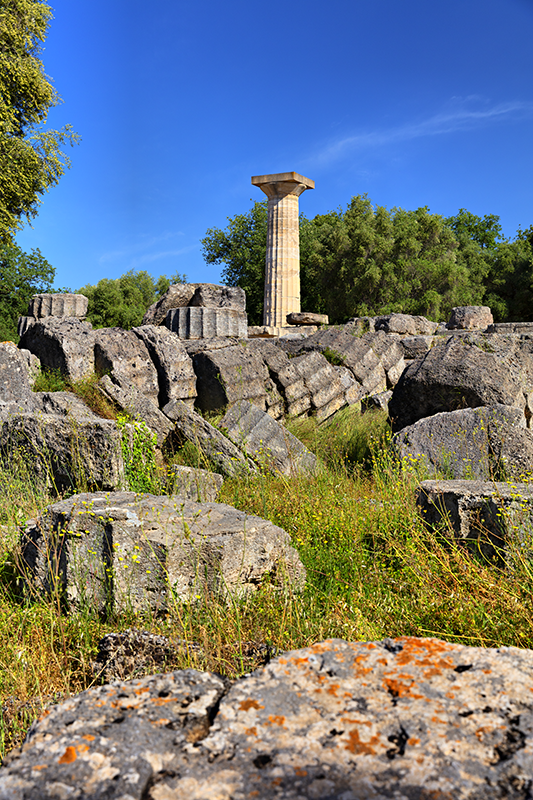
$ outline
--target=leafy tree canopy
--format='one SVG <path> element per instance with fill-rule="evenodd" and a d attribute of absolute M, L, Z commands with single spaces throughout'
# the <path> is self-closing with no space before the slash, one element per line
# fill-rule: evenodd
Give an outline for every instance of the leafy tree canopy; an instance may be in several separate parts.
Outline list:
<path fill-rule="evenodd" d="M 56 185 L 70 163 L 62 148 L 67 143 L 74 144 L 79 138 L 68 125 L 59 131 L 43 129 L 49 110 L 60 103 L 60 98 L 45 73 L 43 64 L 39 57 L 52 14 L 50 6 L 40 0 L 2 0 L 0 7 L 0 240 L 7 241 L 23 226 L 23 219 L 29 220 L 35 216 L 43 194 L 52 186 Z"/>
<path fill-rule="evenodd" d="M 55 274 L 55 270 L 36 248 L 29 254 L 23 252 L 20 247 L 12 243 L 0 244 L 0 340 L 18 341 L 17 328 L 18 317 L 26 315 L 29 302 L 34 294 L 53 291 L 51 287 Z"/>
<path fill-rule="evenodd" d="M 302 309 L 328 314 L 331 322 L 344 322 L 351 316 L 398 312 L 424 315 L 434 319 L 445 319 L 453 306 L 482 303 L 486 288 L 485 284 L 500 246 L 501 227 L 497 216 L 488 215 L 482 219 L 461 208 L 456 217 L 446 219 L 425 207 L 410 211 L 373 206 L 366 195 L 353 197 L 347 207 L 308 219 L 300 214 L 300 261 Z M 239 285 L 246 291 L 249 319 L 252 324 L 260 324 L 262 319 L 264 271 L 267 223 L 266 203 L 255 202 L 249 212 L 228 219 L 227 229 L 210 228 L 202 240 L 205 262 L 222 265 L 222 278 L 230 285 Z"/>
<path fill-rule="evenodd" d="M 253 207 L 247 212 L 228 219 L 229 224 L 227 229 L 211 228 L 207 230 L 205 237 L 201 240 L 203 255 L 207 264 L 223 264 L 222 278 L 229 286 L 241 286 L 247 293 L 247 309 L 249 324 L 262 324 L 267 227 L 267 201 L 263 202 L 254 202 Z"/>
<path fill-rule="evenodd" d="M 127 329 L 140 325 L 147 308 L 163 295 L 171 284 L 186 282 L 186 276 L 177 273 L 169 277 L 162 274 L 156 282 L 149 273 L 145 271 L 130 270 L 117 279 L 102 279 L 95 285 L 86 285 L 77 291 L 82 294 L 89 298 L 87 317 L 95 328 L 116 326 Z"/>

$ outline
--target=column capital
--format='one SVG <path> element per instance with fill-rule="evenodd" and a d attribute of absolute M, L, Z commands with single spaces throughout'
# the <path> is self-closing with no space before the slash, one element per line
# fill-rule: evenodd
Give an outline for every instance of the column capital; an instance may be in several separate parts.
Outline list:
<path fill-rule="evenodd" d="M 251 181 L 252 185 L 258 186 L 269 198 L 282 197 L 292 194 L 298 197 L 307 189 L 315 189 L 315 182 L 295 172 L 286 172 L 266 175 L 252 176 Z"/>

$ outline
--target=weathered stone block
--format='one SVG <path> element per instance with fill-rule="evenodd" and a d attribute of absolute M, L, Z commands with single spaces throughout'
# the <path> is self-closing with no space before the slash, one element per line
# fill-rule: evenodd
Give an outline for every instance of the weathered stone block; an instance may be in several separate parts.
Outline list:
<path fill-rule="evenodd" d="M 292 363 L 287 354 L 279 347 L 267 340 L 257 340 L 249 343 L 246 348 L 259 354 L 267 366 L 271 377 L 277 386 L 285 402 L 285 413 L 289 416 L 298 416 L 311 409 L 311 397 L 303 379 Z"/>
<path fill-rule="evenodd" d="M 130 415 L 135 419 L 142 420 L 156 436 L 158 446 L 162 447 L 173 430 L 173 425 L 165 415 L 160 410 L 155 402 L 140 392 L 136 387 L 132 386 L 126 389 L 114 383 L 109 376 L 105 375 L 98 381 L 97 388 L 106 399 L 111 401 L 119 410 Z"/>
<path fill-rule="evenodd" d="M 182 400 L 192 408 L 196 397 L 196 377 L 191 359 L 179 338 L 165 327 L 150 325 L 144 325 L 137 328 L 133 328 L 133 332 L 144 342 L 157 371 L 159 387 L 159 407 L 161 408 L 172 400 Z"/>
<path fill-rule="evenodd" d="M 494 322 L 492 313 L 489 307 L 481 306 L 467 306 L 465 307 L 457 307 L 453 308 L 447 325 L 448 329 L 468 329 L 466 330 L 480 329 L 484 330 Z"/>
<path fill-rule="evenodd" d="M 394 430 L 400 430 L 422 418 L 444 411 L 452 411 L 468 407 L 503 405 L 524 409 L 524 392 L 533 389 L 531 375 L 532 355 L 521 348 L 520 342 L 505 341 L 506 336 L 492 335 L 471 342 L 466 339 L 451 336 L 445 343 L 435 346 L 421 359 L 416 359 L 407 366 L 394 389 L 389 408 Z"/>
<path fill-rule="evenodd" d="M 83 318 L 87 315 L 88 302 L 88 298 L 80 294 L 68 293 L 46 294 L 42 294 L 34 295 L 29 304 L 28 315 L 37 318 L 42 318 L 50 316 L 61 317 L 76 317 Z"/>
<path fill-rule="evenodd" d="M 101 612 L 151 609 L 155 612 L 169 608 L 173 599 L 190 602 L 205 591 L 224 597 L 239 597 L 256 590 L 267 573 L 279 586 L 301 587 L 305 578 L 305 571 L 287 533 L 271 523 L 223 504 L 194 502 L 177 495 L 166 497 L 129 492 L 80 494 L 50 506 L 36 523 L 29 525 L 24 536 L 22 557 L 26 570 L 26 584 L 30 593 L 47 594 L 57 585 L 61 588 L 68 602 L 76 607 L 90 607 Z"/>
<path fill-rule="evenodd" d="M 228 437 L 249 456 L 266 469 L 286 475 L 294 475 L 300 473 L 314 473 L 317 463 L 316 458 L 294 435 L 259 408 L 245 401 L 239 401 L 230 408 L 220 422 L 220 427 L 227 432 Z"/>
<path fill-rule="evenodd" d="M 496 480 L 510 477 L 517 479 L 533 473 L 533 432 L 526 428 L 526 418 L 520 409 L 500 405 L 440 413 L 423 419 L 401 430 L 394 438 L 400 457 L 408 461 L 415 460 L 421 462 L 433 473 L 437 472 L 448 478 L 462 478 L 486 480 Z"/>
<path fill-rule="evenodd" d="M 415 336 L 406 336 L 401 339 L 401 343 L 403 350 L 405 359 L 422 358 L 438 340 L 431 336 L 417 335 Z"/>
<path fill-rule="evenodd" d="M 108 375 L 114 383 L 127 392 L 135 390 L 149 399 L 157 406 L 158 404 L 159 389 L 157 371 L 150 357 L 147 347 L 133 331 L 127 331 L 120 328 L 106 328 L 95 331 L 95 345 L 94 349 L 95 367 L 98 374 L 103 375 Z"/>
<path fill-rule="evenodd" d="M 327 315 L 308 312 L 292 312 L 286 316 L 287 324 L 292 325 L 313 325 L 311 326 L 326 325 L 329 323 L 329 319 Z"/>
<path fill-rule="evenodd" d="M 44 796 L 149 800 L 224 800 L 252 796 L 258 800 L 316 800 L 320 798 L 366 800 L 392 798 L 492 800 L 526 797 L 533 768 L 532 701 L 533 651 L 511 647 L 480 648 L 411 636 L 372 642 L 345 642 L 336 638 L 278 656 L 265 667 L 230 684 L 209 673 L 186 670 L 93 688 L 50 708 L 33 727 L 21 751 L 10 756 L 0 774 L 0 800 L 42 800 Z M 155 641 L 159 653 L 165 646 Z"/>
<path fill-rule="evenodd" d="M 169 479 L 173 481 L 173 494 L 178 495 L 184 499 L 192 500 L 196 502 L 215 502 L 224 482 L 223 476 L 221 474 L 209 471 L 205 469 L 188 467 L 174 464 L 170 469 Z"/>
<path fill-rule="evenodd" d="M 51 370 L 58 370 L 64 377 L 73 382 L 80 380 L 93 373 L 95 368 L 94 357 L 95 334 L 90 323 L 73 317 L 62 318 L 58 317 L 50 317 L 34 322 L 22 335 L 18 346 L 28 350 L 39 358 L 42 366 Z"/>
<path fill-rule="evenodd" d="M 197 378 L 197 404 L 200 409 L 207 411 L 219 410 L 239 400 L 249 400 L 265 411 L 267 407 L 266 384 L 269 379 L 269 372 L 261 356 L 252 349 L 239 344 L 215 350 L 206 350 L 196 353 L 193 358 L 194 367 Z"/>
<path fill-rule="evenodd" d="M 143 325 L 164 325 L 168 310 L 190 306 L 203 307 L 226 307 L 245 312 L 246 308 L 246 296 L 244 290 L 239 287 L 231 287 L 200 283 L 172 285 L 162 297 L 147 310 L 143 319 Z"/>
<path fill-rule="evenodd" d="M 7 406 L 29 408 L 33 400 L 30 381 L 30 372 L 27 357 L 12 343 L 2 342 L 0 346 L 0 408 Z"/>
<path fill-rule="evenodd" d="M 114 422 L 97 418 L 86 408 L 81 418 L 74 417 L 75 403 L 65 407 L 64 413 L 3 413 L 0 417 L 0 457 L 7 458 L 12 468 L 22 471 L 26 470 L 39 482 L 53 491 L 62 492 L 84 484 L 101 489 L 115 490 L 123 484 L 124 479 L 119 432 Z"/>
<path fill-rule="evenodd" d="M 165 321 L 165 326 L 183 339 L 196 339 L 218 337 L 229 337 L 248 338 L 247 313 L 230 308 L 219 308 L 185 307 L 186 308 L 169 309 Z"/>
<path fill-rule="evenodd" d="M 497 562 L 507 562 L 511 567 L 514 560 L 530 560 L 533 556 L 532 532 L 533 528 L 533 487 L 528 484 L 473 480 L 425 480 L 417 493 L 417 504 L 426 523 L 439 528 L 443 535 L 472 547 L 473 551 Z"/>
<path fill-rule="evenodd" d="M 341 377 L 322 354 L 315 350 L 292 359 L 291 363 L 303 379 L 306 387 L 310 394 L 312 408 L 315 412 L 318 420 L 326 419 L 346 404 L 345 391 Z"/>
<path fill-rule="evenodd" d="M 244 290 L 239 287 L 233 287 L 202 283 L 198 285 L 190 301 L 189 305 L 193 307 L 216 308 L 226 308 L 244 312 L 246 311 L 246 295 Z"/>
<path fill-rule="evenodd" d="M 225 474 L 231 476 L 239 475 L 245 472 L 255 472 L 256 468 L 253 462 L 245 457 L 241 451 L 226 437 L 216 428 L 209 423 L 203 417 L 187 407 L 183 401 L 172 401 L 163 408 L 163 412 L 175 425 L 175 431 L 182 440 L 190 442 Z"/>
<path fill-rule="evenodd" d="M 388 315 L 375 317 L 375 331 L 382 330 L 388 333 L 394 333 L 402 335 L 418 335 L 416 334 L 429 335 L 434 334 L 438 327 L 438 323 L 433 322 L 422 316 L 414 316 L 405 314 L 396 313 Z"/>

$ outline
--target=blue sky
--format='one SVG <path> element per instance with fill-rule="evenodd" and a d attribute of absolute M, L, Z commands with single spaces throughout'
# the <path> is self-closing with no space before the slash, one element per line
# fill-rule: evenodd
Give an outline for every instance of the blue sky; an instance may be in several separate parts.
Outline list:
<path fill-rule="evenodd" d="M 346 205 L 353 195 L 366 193 L 375 204 L 412 209 L 424 206 L 447 217 L 463 207 L 476 214 L 499 214 L 506 237 L 533 224 L 533 0 L 269 0 L 151 0 L 51 0 L 54 16 L 41 58 L 64 103 L 49 113 L 48 128 L 70 123 L 83 139 L 71 150 L 72 168 L 44 198 L 38 217 L 16 239 L 25 251 L 37 246 L 56 269 L 56 285 L 75 289 L 106 277 L 114 279 L 130 269 L 144 269 L 155 275 L 185 273 L 190 281 L 219 282 L 220 269 L 203 263 L 200 241 L 209 227 L 225 227 L 228 217 L 246 211 L 265 195 L 250 183 L 251 175 L 294 170 L 316 181 L 316 188 L 300 197 L 300 209 L 309 217 Z"/>

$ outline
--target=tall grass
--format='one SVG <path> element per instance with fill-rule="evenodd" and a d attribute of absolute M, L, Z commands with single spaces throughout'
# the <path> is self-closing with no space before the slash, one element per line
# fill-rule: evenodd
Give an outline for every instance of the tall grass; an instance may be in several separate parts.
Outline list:
<path fill-rule="evenodd" d="M 85 689 L 95 681 L 91 665 L 100 638 L 108 632 L 134 627 L 199 644 L 198 650 L 183 650 L 167 668 L 205 668 L 234 677 L 262 663 L 249 643 L 266 643 L 274 649 L 298 648 L 328 637 L 365 640 L 401 635 L 435 636 L 472 645 L 533 647 L 532 572 L 527 559 L 519 560 L 514 571 L 487 564 L 424 528 L 416 509 L 414 495 L 419 477 L 394 459 L 384 413 L 360 414 L 349 408 L 319 426 L 314 419 L 297 420 L 289 427 L 317 454 L 324 466 L 315 475 L 289 478 L 262 473 L 226 480 L 219 500 L 272 521 L 288 532 L 307 569 L 307 585 L 301 594 L 282 592 L 267 582 L 252 596 L 229 603 L 207 593 L 192 607 L 178 602 L 163 616 L 125 614 L 102 620 L 89 609 L 63 614 L 57 601 L 30 605 L 19 596 L 16 571 L 18 527 L 53 500 L 31 488 L 26 479 L 0 474 L 3 493 L 0 552 L 0 680 L 4 720 L 1 748 L 6 751 L 19 741 L 42 702 Z"/>

